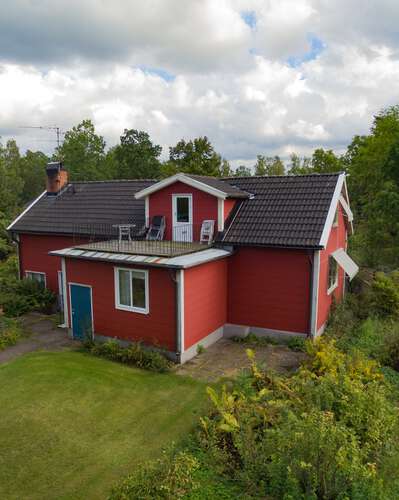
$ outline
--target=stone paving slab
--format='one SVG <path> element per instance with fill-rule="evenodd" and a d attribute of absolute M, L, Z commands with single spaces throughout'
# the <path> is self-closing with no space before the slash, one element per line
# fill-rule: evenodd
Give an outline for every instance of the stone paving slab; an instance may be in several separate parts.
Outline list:
<path fill-rule="evenodd" d="M 283 345 L 263 345 L 255 344 L 253 345 L 235 342 L 232 340 L 223 338 L 183 365 L 177 367 L 176 373 L 181 375 L 190 376 L 209 382 L 214 382 L 221 378 L 232 378 L 238 375 L 243 369 L 248 368 L 250 364 L 245 350 L 249 348 L 254 351 L 257 362 L 261 365 L 281 373 L 289 373 L 297 369 L 305 358 L 306 354 L 302 352 L 296 352 Z"/>

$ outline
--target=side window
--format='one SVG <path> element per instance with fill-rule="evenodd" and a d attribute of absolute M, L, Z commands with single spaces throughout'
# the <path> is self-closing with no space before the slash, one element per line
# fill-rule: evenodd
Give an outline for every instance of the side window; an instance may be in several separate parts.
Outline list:
<path fill-rule="evenodd" d="M 336 208 L 333 224 L 333 227 L 337 227 L 338 226 L 339 216 L 339 210 L 337 206 L 337 210 Z"/>
<path fill-rule="evenodd" d="M 338 283 L 338 265 L 335 259 L 330 255 L 328 265 L 329 263 L 328 278 L 328 292 L 326 292 L 330 294 L 337 287 Z"/>
<path fill-rule="evenodd" d="M 30 279 L 37 282 L 43 286 L 44 288 L 46 285 L 46 277 L 45 273 L 40 272 L 26 271 L 26 273 L 25 274 L 27 279 Z"/>
<path fill-rule="evenodd" d="M 149 312 L 148 285 L 148 272 L 147 270 L 115 268 L 115 288 L 116 308 L 119 309 L 147 314 Z"/>

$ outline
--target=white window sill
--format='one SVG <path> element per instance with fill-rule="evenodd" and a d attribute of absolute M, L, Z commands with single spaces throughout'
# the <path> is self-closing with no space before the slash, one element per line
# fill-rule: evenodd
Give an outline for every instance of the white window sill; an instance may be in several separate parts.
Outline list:
<path fill-rule="evenodd" d="M 327 295 L 331 295 L 333 292 L 338 286 L 338 282 L 335 283 L 335 284 L 330 287 L 327 291 Z"/>
<path fill-rule="evenodd" d="M 147 309 L 132 307 L 122 305 L 118 305 L 118 303 L 115 307 L 116 309 L 128 312 L 130 312 L 142 314 L 149 314 L 149 310 Z"/>

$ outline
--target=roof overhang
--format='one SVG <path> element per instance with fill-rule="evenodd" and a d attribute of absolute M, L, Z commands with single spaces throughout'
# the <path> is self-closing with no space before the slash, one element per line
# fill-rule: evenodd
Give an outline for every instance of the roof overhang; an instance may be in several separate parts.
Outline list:
<path fill-rule="evenodd" d="M 332 253 L 333 257 L 341 268 L 342 268 L 349 277 L 351 281 L 359 271 L 359 267 L 344 250 L 341 248 Z"/>
<path fill-rule="evenodd" d="M 28 205 L 26 209 L 17 217 L 16 217 L 6 229 L 7 231 L 11 231 L 13 227 L 29 210 L 45 195 L 47 191 L 43 191 L 32 203 Z"/>
<path fill-rule="evenodd" d="M 78 248 L 73 247 L 49 252 L 50 256 L 106 262 L 122 265 L 128 265 L 152 267 L 159 267 L 177 269 L 184 269 L 193 267 L 213 261 L 228 257 L 233 254 L 232 250 L 215 248 L 211 248 L 183 255 L 172 257 L 167 257 L 143 255 L 135 255 L 123 253 L 105 252 L 101 251 L 85 250 Z"/>
<path fill-rule="evenodd" d="M 228 194 L 216 188 L 210 186 L 196 179 L 194 179 L 182 173 L 179 173 L 164 179 L 136 193 L 135 196 L 136 199 L 143 199 L 151 194 L 160 190 L 176 182 L 181 182 L 189 186 L 205 192 L 218 198 L 222 199 L 226 199 L 228 196 Z"/>

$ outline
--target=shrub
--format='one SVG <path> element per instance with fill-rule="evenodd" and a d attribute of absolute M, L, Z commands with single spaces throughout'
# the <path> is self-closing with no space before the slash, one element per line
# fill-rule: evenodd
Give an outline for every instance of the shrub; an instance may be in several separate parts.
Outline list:
<path fill-rule="evenodd" d="M 46 313 L 51 313 L 56 298 L 55 294 L 38 283 L 29 279 L 25 279 L 20 281 L 12 280 L 2 283 L 1 288 L 1 304 L 6 315 L 12 317 L 16 317 L 31 311 L 36 311 Z"/>
<path fill-rule="evenodd" d="M 287 344 L 288 347 L 292 350 L 305 352 L 306 350 L 306 339 L 302 337 L 296 336 L 291 337 L 293 338 L 288 339 Z"/>
<path fill-rule="evenodd" d="M 392 317 L 399 318 L 399 285 L 397 276 L 397 272 L 390 275 L 385 274 L 381 272 L 376 273 L 371 286 L 370 295 L 368 300 L 371 313 L 382 317 Z"/>
<path fill-rule="evenodd" d="M 165 372 L 169 370 L 171 366 L 171 364 L 164 355 L 159 352 L 145 348 L 139 343 L 132 343 L 127 347 L 122 347 L 116 340 L 110 340 L 104 343 L 95 343 L 91 341 L 85 341 L 84 346 L 91 354 L 127 364 L 157 372 Z"/>
<path fill-rule="evenodd" d="M 0 320 L 0 351 L 5 349 L 7 347 L 16 344 L 20 337 L 21 337 L 22 333 L 21 327 L 17 321 L 9 318 L 2 317 Z"/>
<path fill-rule="evenodd" d="M 203 420 L 203 436 L 210 449 L 216 448 L 221 451 L 228 473 L 239 480 L 249 495 L 277 498 L 389 498 L 386 492 L 393 487 L 386 475 L 386 463 L 398 466 L 399 458 L 396 448 L 396 435 L 398 428 L 397 410 L 390 399 L 389 389 L 376 363 L 360 355 L 347 355 L 337 349 L 332 341 L 320 340 L 307 346 L 309 358 L 302 368 L 292 378 L 285 378 L 259 369 L 253 359 L 249 385 L 231 390 L 223 389 L 220 394 L 209 388 L 209 393 L 215 408 L 214 414 Z"/>
<path fill-rule="evenodd" d="M 196 486 L 193 476 L 199 467 L 199 463 L 197 459 L 189 453 L 184 451 L 180 451 L 173 457 L 165 454 L 163 458 L 157 461 L 138 469 L 136 473 L 128 477 L 119 485 L 114 488 L 108 500 L 125 500 L 130 499 L 134 500 L 171 499 L 183 499 L 188 492 L 195 490 Z"/>

